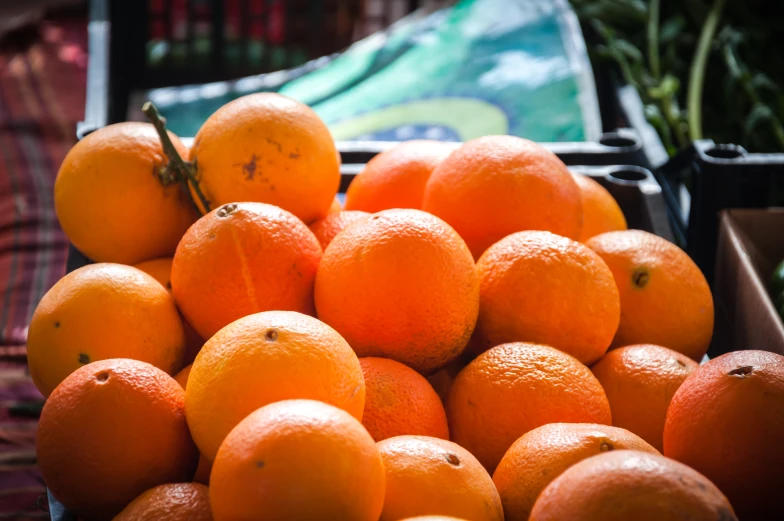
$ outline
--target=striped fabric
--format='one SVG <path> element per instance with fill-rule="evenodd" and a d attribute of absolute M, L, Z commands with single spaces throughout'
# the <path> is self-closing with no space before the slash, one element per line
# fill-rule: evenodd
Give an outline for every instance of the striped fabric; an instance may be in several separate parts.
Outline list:
<path fill-rule="evenodd" d="M 35 437 L 38 409 L 42 398 L 31 382 L 26 370 L 25 351 L 27 328 L 31 315 L 42 296 L 65 272 L 67 241 L 57 222 L 52 202 L 53 184 L 60 162 L 75 141 L 75 124 L 83 117 L 86 67 L 86 17 L 70 17 L 43 21 L 37 29 L 11 35 L 0 42 L 0 519 L 48 519 L 45 489 L 36 466 Z"/>
<path fill-rule="evenodd" d="M 43 295 L 64 273 L 67 248 L 67 241 L 58 225 L 52 202 L 53 184 L 60 162 L 75 141 L 75 125 L 83 116 L 85 91 L 86 37 L 84 20 L 62 20 L 42 22 L 37 38 L 25 46 L 13 47 L 13 37 L 0 49 L 0 358 L 24 355 L 27 327 L 34 308 Z"/>

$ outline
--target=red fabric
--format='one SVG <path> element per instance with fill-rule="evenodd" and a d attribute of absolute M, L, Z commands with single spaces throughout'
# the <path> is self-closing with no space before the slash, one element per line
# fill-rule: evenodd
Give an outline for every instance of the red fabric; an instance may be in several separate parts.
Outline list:
<path fill-rule="evenodd" d="M 83 118 L 87 56 L 86 51 L 86 16 L 70 16 L 43 21 L 36 29 L 7 36 L 0 44 L 0 518 L 17 520 L 48 519 L 44 484 L 37 469 L 35 455 L 36 409 L 43 399 L 31 382 L 26 368 L 25 347 L 28 323 L 36 305 L 45 293 L 65 272 L 67 241 L 57 222 L 53 206 L 53 184 L 61 161 L 75 141 L 75 124 Z"/>
<path fill-rule="evenodd" d="M 86 22 L 83 18 L 42 22 L 37 38 L 22 48 L 13 48 L 13 35 L 0 51 L 0 357 L 23 355 L 28 323 L 36 305 L 43 295 L 64 273 L 67 248 L 67 241 L 58 224 L 53 205 L 53 185 L 60 162 L 75 141 L 75 125 L 83 116 L 85 91 L 86 57 Z"/>

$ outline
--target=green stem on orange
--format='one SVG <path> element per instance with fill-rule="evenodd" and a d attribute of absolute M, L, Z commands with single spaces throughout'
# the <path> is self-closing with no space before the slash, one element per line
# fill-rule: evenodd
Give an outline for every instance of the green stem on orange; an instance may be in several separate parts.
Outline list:
<path fill-rule="evenodd" d="M 190 185 L 193 189 L 206 213 L 210 212 L 210 207 L 209 202 L 201 190 L 192 169 L 192 165 L 182 159 L 175 147 L 165 127 L 165 118 L 162 117 L 155 106 L 151 101 L 146 101 L 142 108 L 142 111 L 154 126 L 160 138 L 163 149 L 170 162 L 168 168 L 172 168 L 180 175 L 174 180 L 182 180 L 186 185 Z M 166 174 L 164 173 L 161 177 L 162 183 L 167 184 Z"/>

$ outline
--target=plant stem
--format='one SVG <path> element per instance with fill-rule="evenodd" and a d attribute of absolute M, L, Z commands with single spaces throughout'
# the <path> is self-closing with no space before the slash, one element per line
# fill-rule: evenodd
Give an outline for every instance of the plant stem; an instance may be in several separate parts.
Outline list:
<path fill-rule="evenodd" d="M 702 97 L 705 71 L 712 41 L 716 31 L 726 0 L 715 0 L 713 5 L 704 22 L 690 71 L 687 104 L 690 139 L 694 141 L 702 139 Z"/>
<path fill-rule="evenodd" d="M 178 180 L 182 180 L 186 185 L 186 189 L 189 184 L 198 197 L 200 202 L 204 209 L 205 213 L 210 211 L 209 202 L 202 192 L 192 170 L 191 165 L 182 159 L 171 140 L 165 127 L 165 118 L 162 117 L 155 106 L 151 101 L 146 101 L 142 108 L 142 111 L 154 126 L 160 138 L 163 149 L 170 162 L 169 167 L 174 168 L 176 172 L 180 174 Z"/>
<path fill-rule="evenodd" d="M 649 15 L 647 24 L 648 56 L 652 75 L 657 80 L 661 79 L 660 78 L 659 37 L 658 39 L 660 12 L 660 0 L 651 0 L 649 7 Z"/>

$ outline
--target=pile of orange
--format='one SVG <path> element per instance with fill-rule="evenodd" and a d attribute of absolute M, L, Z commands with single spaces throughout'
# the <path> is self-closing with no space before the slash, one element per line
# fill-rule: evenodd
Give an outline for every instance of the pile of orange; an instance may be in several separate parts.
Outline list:
<path fill-rule="evenodd" d="M 755 350 L 730 353 L 699 365 L 712 339 L 714 309 L 709 286 L 698 268 L 680 248 L 650 233 L 630 229 L 612 196 L 594 180 L 573 175 L 555 155 L 535 143 L 511 136 L 489 136 L 457 146 L 424 141 L 401 144 L 376 156 L 349 186 L 345 211 L 337 201 L 341 158 L 324 123 L 307 106 L 275 94 L 257 94 L 233 101 L 208 118 L 189 151 L 160 124 L 116 124 L 95 132 L 72 148 L 58 175 L 54 199 L 61 224 L 75 246 L 96 261 L 63 277 L 41 300 L 29 328 L 28 357 L 32 378 L 47 400 L 40 419 L 37 452 L 42 475 L 52 495 L 83 520 L 339 520 L 344 521 L 755 520 L 784 518 L 777 492 L 784 480 L 784 356 Z"/>

